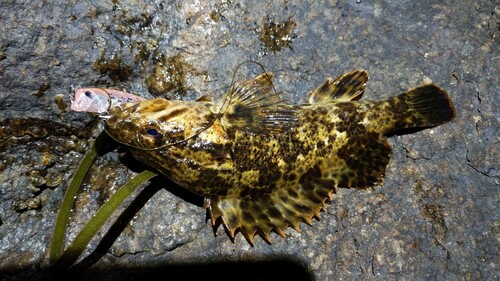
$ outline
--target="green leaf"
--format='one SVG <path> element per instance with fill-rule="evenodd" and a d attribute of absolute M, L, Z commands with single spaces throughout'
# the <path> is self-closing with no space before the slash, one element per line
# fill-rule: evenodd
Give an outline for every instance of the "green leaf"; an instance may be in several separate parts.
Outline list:
<path fill-rule="evenodd" d="M 149 170 L 145 170 L 136 176 L 119 189 L 116 193 L 112 195 L 106 203 L 105 202 L 93 217 L 84 227 L 72 243 L 62 255 L 55 265 L 58 268 L 69 268 L 78 258 L 88 245 L 91 240 L 101 228 L 114 211 L 143 183 L 157 175 L 157 174 Z"/>

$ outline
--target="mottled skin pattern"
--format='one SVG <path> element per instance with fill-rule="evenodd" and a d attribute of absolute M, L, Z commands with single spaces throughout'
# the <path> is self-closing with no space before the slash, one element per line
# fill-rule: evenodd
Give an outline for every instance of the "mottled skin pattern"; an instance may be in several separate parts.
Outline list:
<path fill-rule="evenodd" d="M 222 105 L 206 101 L 189 102 L 154 99 L 126 105 L 112 109 L 106 125 L 107 132 L 118 141 L 129 146 L 134 157 L 164 174 L 178 184 L 205 197 L 212 223 L 216 227 L 222 222 L 232 238 L 238 230 L 252 243 L 256 233 L 269 242 L 269 233 L 273 230 L 282 236 L 288 225 L 300 232 L 299 221 L 311 224 L 313 217 L 319 218 L 320 212 L 338 187 L 369 188 L 382 179 L 390 157 L 391 149 L 387 142 L 386 134 L 405 128 L 435 126 L 451 120 L 455 115 L 453 106 L 446 92 L 437 86 L 431 84 L 414 89 L 395 97 L 380 101 L 358 101 L 362 96 L 367 79 L 366 71 L 352 71 L 334 80 L 330 78 L 309 94 L 309 104 L 289 105 L 284 103 L 271 88 L 270 74 L 264 74 L 252 80 L 241 81 L 226 96 Z"/>

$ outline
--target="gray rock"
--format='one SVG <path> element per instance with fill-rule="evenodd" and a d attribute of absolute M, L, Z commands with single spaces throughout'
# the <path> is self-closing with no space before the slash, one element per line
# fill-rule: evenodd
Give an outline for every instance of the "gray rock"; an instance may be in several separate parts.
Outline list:
<path fill-rule="evenodd" d="M 275 86 L 288 99 L 302 103 L 306 93 L 330 75 L 335 76 L 356 68 L 368 69 L 371 76 L 364 99 L 376 99 L 388 97 L 425 82 L 433 81 L 449 91 L 457 110 L 457 118 L 451 123 L 411 134 L 391 137 L 394 152 L 383 184 L 370 190 L 341 190 L 332 203 L 312 227 L 304 225 L 300 234 L 288 228 L 286 240 L 272 234 L 272 246 L 257 238 L 253 248 L 239 234 L 232 243 L 221 227 L 214 233 L 198 200 L 167 183 L 143 187 L 133 195 L 92 242 L 82 260 L 93 267 L 73 276 L 79 279 L 144 278 L 158 273 L 177 279 L 269 280 L 273 279 L 352 280 L 493 280 L 498 279 L 500 158 L 499 151 L 499 7 L 491 1 L 468 1 L 458 4 L 454 1 L 330 1 L 326 3 L 307 3 L 303 1 L 64 1 L 1 1 L 0 79 L 0 279 L 46 278 L 47 255 L 56 215 L 65 191 L 80 160 L 102 127 L 94 116 L 69 111 L 70 87 L 95 86 L 123 89 L 149 97 L 156 95 L 189 100 L 205 95 L 217 99 L 227 90 L 237 65 L 245 60 L 256 60 L 275 75 Z M 98 158 L 79 194 L 71 219 L 67 238 L 70 242 L 92 215 L 114 191 L 135 173 L 123 163 L 116 150 Z M 244 64 L 235 75 L 241 80 L 258 74 L 261 69 L 251 64 Z"/>

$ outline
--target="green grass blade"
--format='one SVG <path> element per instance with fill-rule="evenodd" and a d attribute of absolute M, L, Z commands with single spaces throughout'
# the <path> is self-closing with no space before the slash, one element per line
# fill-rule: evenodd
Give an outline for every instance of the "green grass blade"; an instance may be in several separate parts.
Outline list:
<path fill-rule="evenodd" d="M 84 227 L 72 243 L 62 255 L 60 259 L 57 262 L 56 267 L 61 268 L 68 268 L 74 263 L 85 249 L 91 240 L 96 234 L 115 210 L 122 204 L 139 185 L 157 175 L 156 173 L 146 170 L 136 176 L 119 189 L 116 193 L 112 195 L 106 203 L 104 203 L 94 216 Z"/>
<path fill-rule="evenodd" d="M 51 264 L 54 264 L 62 254 L 64 246 L 67 223 L 71 209 L 74 203 L 76 195 L 89 169 L 97 155 L 97 149 L 95 143 L 85 155 L 72 180 L 68 189 L 67 190 L 60 207 L 53 234 L 50 248 L 49 259 Z"/>

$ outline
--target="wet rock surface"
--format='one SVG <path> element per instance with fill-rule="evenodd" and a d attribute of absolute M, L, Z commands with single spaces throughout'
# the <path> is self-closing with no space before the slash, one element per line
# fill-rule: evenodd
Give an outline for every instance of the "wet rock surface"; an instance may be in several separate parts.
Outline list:
<path fill-rule="evenodd" d="M 204 95 L 217 99 L 227 90 L 237 65 L 246 60 L 256 60 L 275 75 L 275 87 L 288 99 L 298 103 L 305 101 L 305 94 L 329 76 L 336 76 L 351 69 L 362 68 L 371 72 L 364 99 L 386 98 L 425 82 L 434 82 L 448 90 L 457 110 L 457 118 L 451 123 L 411 134 L 395 136 L 389 139 L 394 151 L 383 184 L 370 190 L 341 190 L 313 227 L 303 225 L 300 234 L 288 228 L 286 239 L 272 234 L 272 246 L 257 238 L 253 248 L 239 234 L 233 243 L 220 227 L 215 235 L 199 199 L 180 190 L 163 178 L 142 188 L 134 194 L 92 242 L 82 261 L 94 265 L 75 276 L 81 279 L 142 278 L 158 273 L 177 278 L 264 280 L 297 278 L 315 280 L 360 279 L 401 280 L 498 280 L 499 194 L 499 67 L 500 9 L 490 1 L 470 1 L 458 5 L 452 1 L 332 1 L 314 4 L 297 1 L 71 1 L 1 1 L 0 50 L 0 279 L 45 277 L 48 249 L 58 208 L 71 177 L 85 152 L 102 129 L 95 117 L 69 110 L 70 87 L 91 86 L 120 88 L 150 98 L 152 94 L 191 101 Z M 134 169 L 124 164 L 121 149 L 115 149 L 97 160 L 78 196 L 71 218 L 68 238 L 70 242 L 92 215 L 114 191 L 134 174 Z M 236 76 L 240 80 L 256 75 L 261 70 L 251 64 L 241 66 Z"/>

